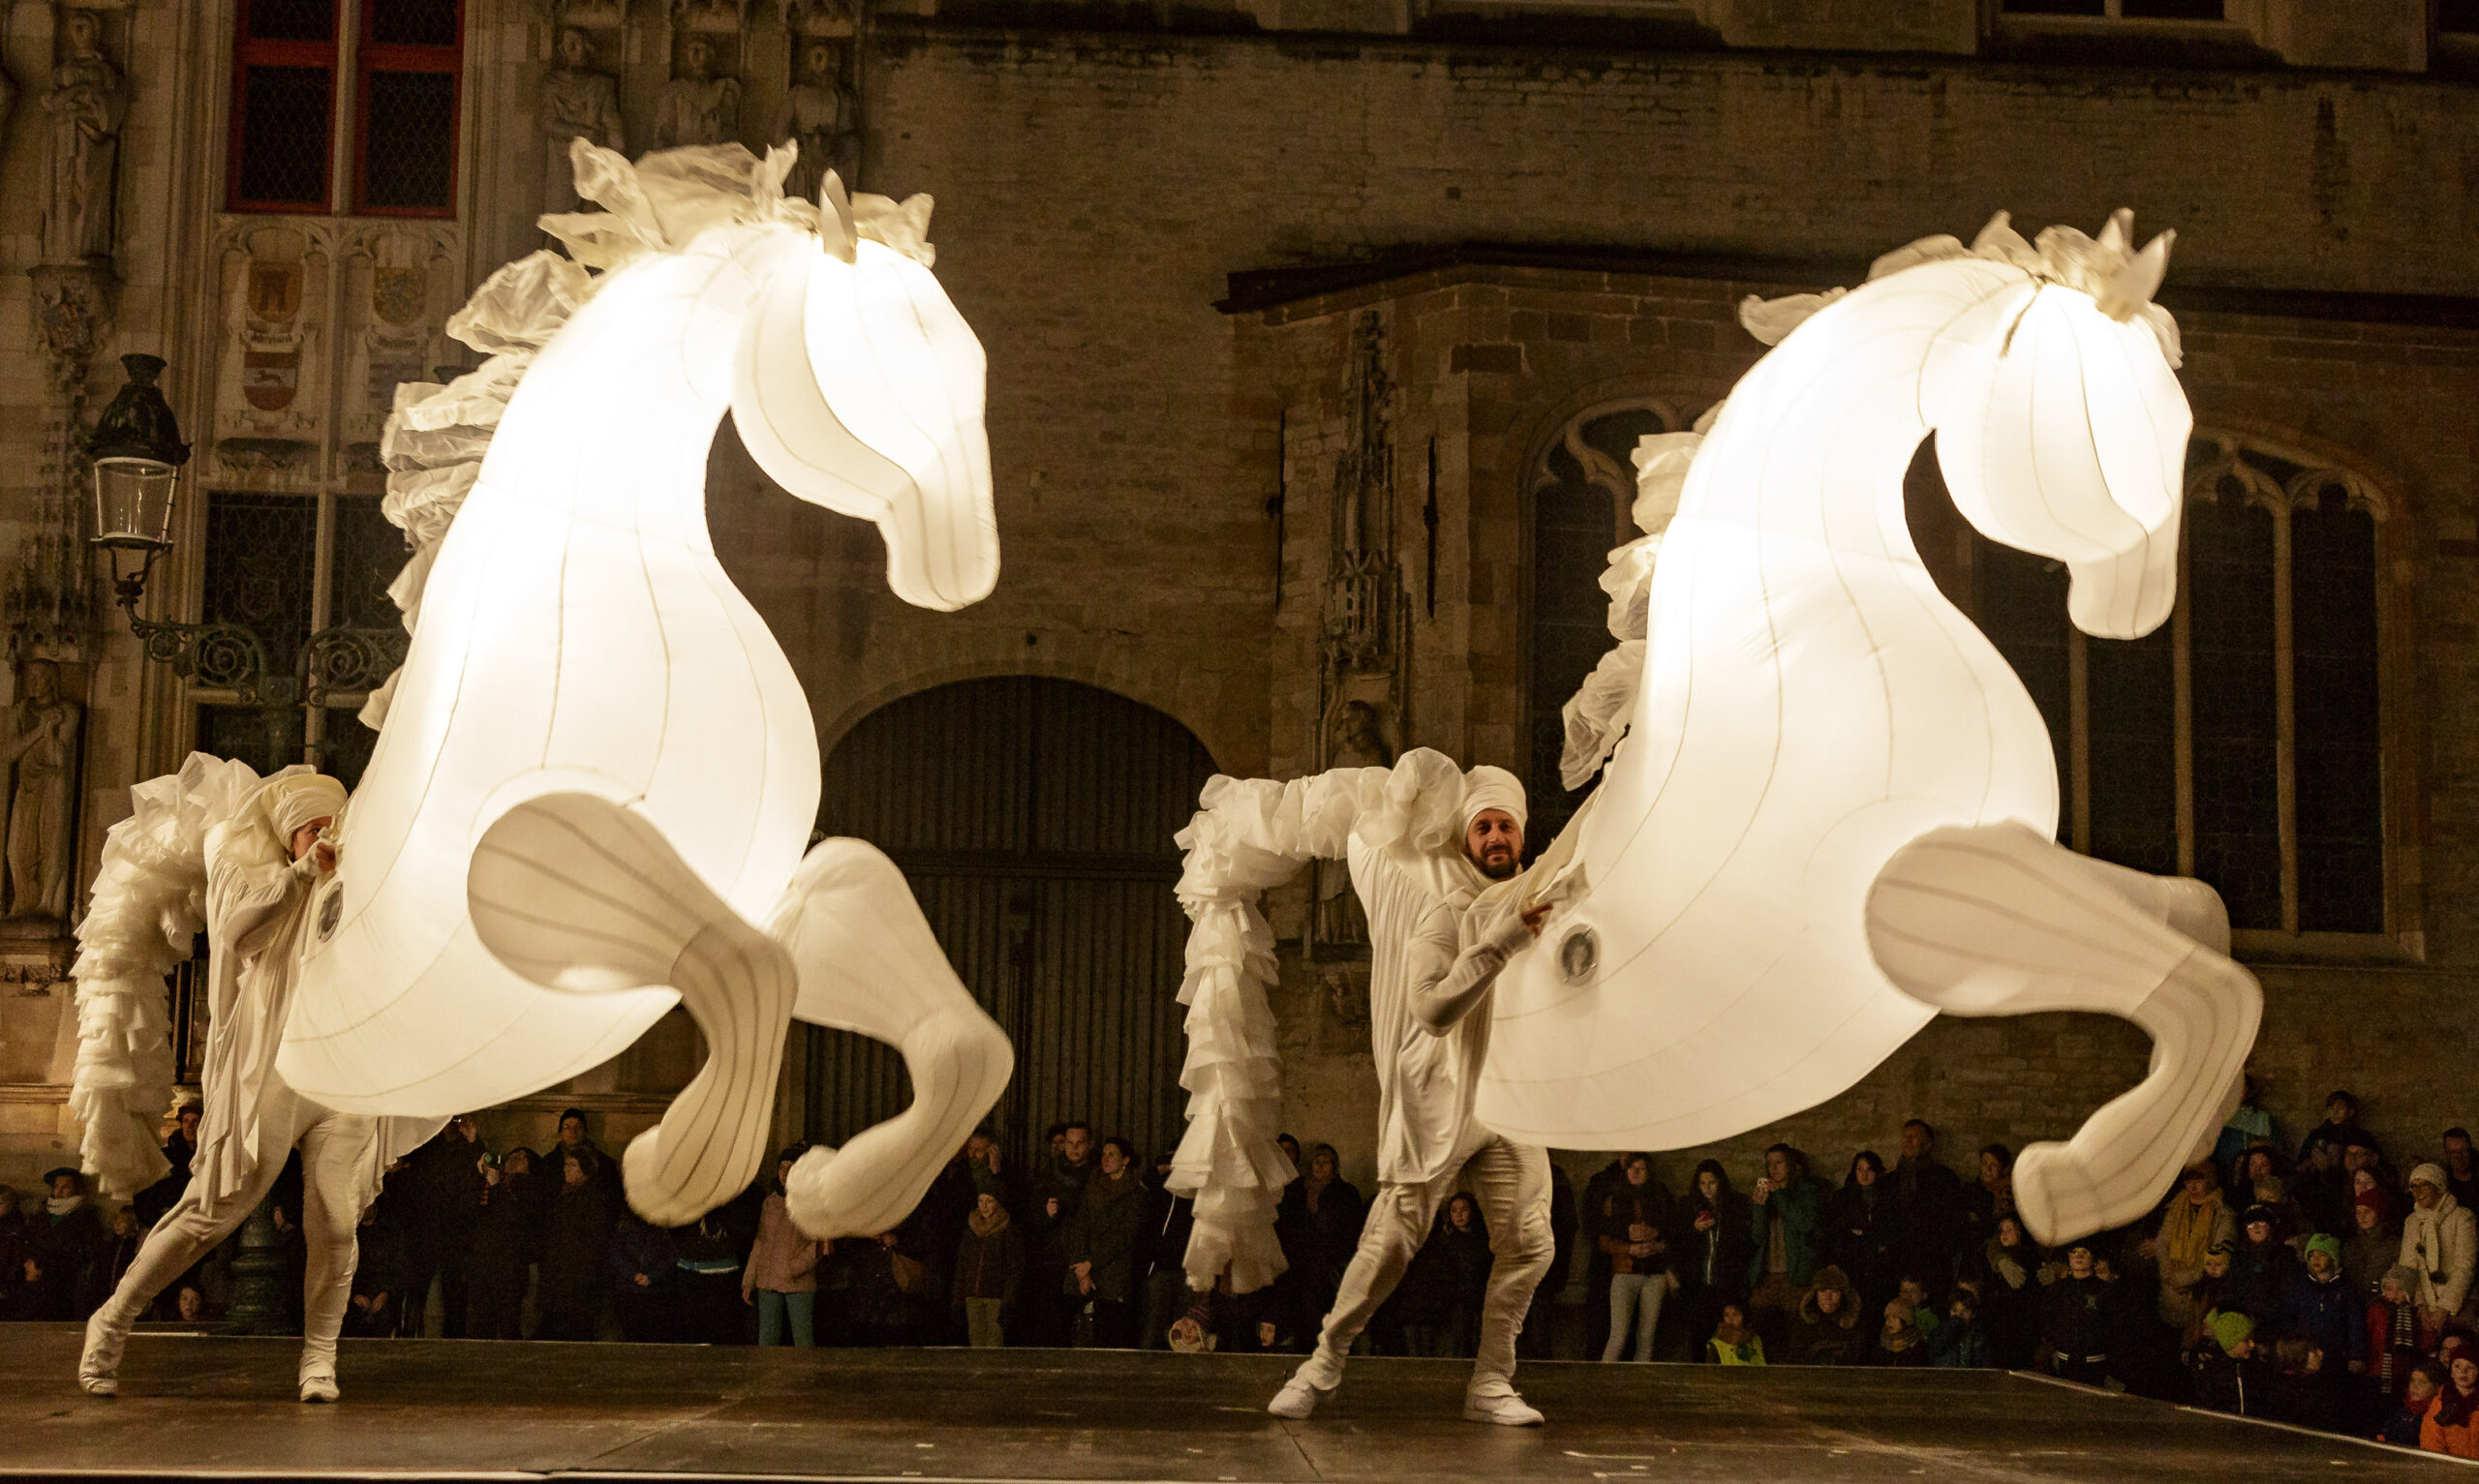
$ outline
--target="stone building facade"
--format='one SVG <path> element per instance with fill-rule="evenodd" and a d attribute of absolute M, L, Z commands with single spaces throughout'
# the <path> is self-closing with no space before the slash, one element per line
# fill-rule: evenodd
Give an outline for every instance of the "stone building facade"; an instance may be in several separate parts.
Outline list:
<path fill-rule="evenodd" d="M 2041 579 L 1972 538 L 1924 480 L 1913 520 L 1931 569 L 2024 666 L 2059 735 L 2071 843 L 2159 868 L 2225 872 L 2269 1005 L 2257 1063 L 2273 1111 L 2300 1128 L 2332 1084 L 2357 1088 L 2375 1130 L 2409 1150 L 2468 1120 L 2479 984 L 2479 17 L 2457 0 L 1937 0 L 1895 8 L 1821 0 L 1270 0 L 1159 9 L 1027 0 L 65 0 L 12 8 L 0 55 L 15 87 L 0 172 L 1 421 L 0 527 L 15 658 L 48 658 L 82 713 L 74 825 L 80 892 L 129 786 L 198 746 L 352 770 L 370 742 L 351 714 L 389 620 L 378 432 L 396 385 L 473 359 L 441 326 L 490 267 L 541 245 L 535 215 L 566 204 L 553 164 L 572 134 L 637 152 L 662 139 L 801 137 L 885 194 L 933 193 L 938 276 L 985 344 L 1004 576 L 991 599 L 955 616 L 910 611 L 885 591 L 875 535 L 773 492 L 725 429 L 711 463 L 716 543 L 802 674 L 827 752 L 889 703 L 950 683 L 1032 675 L 1111 691 L 1176 721 L 1225 772 L 1292 774 L 1422 745 L 1519 770 L 1557 817 L 1538 741 L 1571 685 L 1603 549 L 1619 541 L 1625 445 L 1700 414 L 1760 353 L 1734 319 L 1739 298 L 1857 282 L 1873 256 L 1935 231 L 1970 235 L 1994 211 L 2093 228 L 2119 205 L 2180 234 L 2169 282 L 2199 431 L 2193 498 L 2227 515 L 2226 609 L 2191 613 L 2140 655 L 2101 651 L 2036 620 Z M 2111 1020 L 1939 1021 L 1860 1087 L 1725 1153 L 1740 1168 L 1776 1136 L 1836 1161 L 1920 1114 L 1964 1147 L 2059 1135 L 2142 1073 L 2142 1037 Z M 154 353 L 193 443 L 176 548 L 151 574 L 146 615 L 253 624 L 280 669 L 327 693 L 208 686 L 145 658 L 76 544 L 85 533 L 75 442 L 134 351 Z M 1292 1124 L 1367 1174 L 1374 1105 L 1351 925 L 1312 876 L 1274 902 Z M 65 922 L 35 918 L 0 935 L 0 1180 L 24 1176 L 76 1145 L 63 1104 L 75 1043 Z M 66 163 L 46 106 L 90 34 L 123 92 L 102 255 L 47 227 Z M 606 1147 L 655 1116 L 697 1053 L 674 1023 L 609 1068 L 489 1117 L 494 1135 L 535 1138 L 568 1102 L 604 1115 Z M 285 155 L 284 119 L 256 68 L 326 69 L 331 128 Z M 792 1059 L 782 1132 L 820 1105 L 810 1054 Z"/>

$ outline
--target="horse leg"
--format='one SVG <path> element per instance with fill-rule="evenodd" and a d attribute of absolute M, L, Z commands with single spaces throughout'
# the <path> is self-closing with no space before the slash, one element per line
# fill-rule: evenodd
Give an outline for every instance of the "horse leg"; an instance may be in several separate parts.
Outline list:
<path fill-rule="evenodd" d="M 1868 895 L 1866 921 L 1871 949 L 1881 967 L 1901 989 L 1945 1013 L 1968 1015 L 2019 1015 L 2057 1011 L 2107 1013 L 2131 1020 L 2154 1038 L 2151 1067 L 2140 1084 L 2099 1108 L 2066 1143 L 2040 1142 L 2023 1150 L 2013 1173 L 2016 1203 L 2034 1236 L 2048 1243 L 2136 1220 L 2148 1211 L 2198 1145 L 2216 1133 L 2253 1042 L 2262 1003 L 2254 978 L 2225 955 L 2226 919 L 2202 885 L 2150 878 L 2076 855 L 2016 822 L 1935 830 L 1904 845 L 1882 867 Z"/>
<path fill-rule="evenodd" d="M 475 848 L 469 876 L 469 911 L 479 940 L 515 972 L 547 987 L 587 992 L 666 985 L 676 990 L 706 1040 L 706 1061 L 657 1124 L 630 1141 L 621 1164 L 630 1206 L 658 1227 L 687 1224 L 744 1192 L 766 1165 L 776 1085 L 797 982 L 788 954 L 708 889 L 652 822 L 630 809 L 585 793 L 544 795 L 518 804 L 491 826 Z"/>
<path fill-rule="evenodd" d="M 797 1018 L 866 1035 L 900 1048 L 914 1089 L 914 1101 L 902 1114 L 856 1134 L 841 1148 L 813 1148 L 797 1163 L 785 1188 L 794 1223 L 811 1236 L 870 1235 L 902 1223 L 995 1102 L 1012 1075 L 1013 1053 L 1007 1039 L 954 973 L 900 871 L 883 854 L 858 840 L 829 839 L 814 847 L 800 864 L 768 928 L 798 969 Z"/>

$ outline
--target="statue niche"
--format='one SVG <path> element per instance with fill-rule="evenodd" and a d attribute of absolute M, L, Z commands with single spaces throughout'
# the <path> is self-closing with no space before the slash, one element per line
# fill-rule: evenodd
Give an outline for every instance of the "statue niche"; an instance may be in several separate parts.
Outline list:
<path fill-rule="evenodd" d="M 544 76 L 538 106 L 538 124 L 545 140 L 544 211 L 553 214 L 574 211 L 579 205 L 569 155 L 571 141 L 582 136 L 597 146 L 619 152 L 626 151 L 625 126 L 620 112 L 616 78 L 595 68 L 592 39 L 584 29 L 570 25 L 560 32 L 556 47 L 556 63 Z"/>
<path fill-rule="evenodd" d="M 118 148 L 129 99 L 126 78 L 103 52 L 101 17 L 89 10 L 70 10 L 61 24 L 65 55 L 53 69 L 51 90 L 43 101 L 48 119 L 48 185 L 41 236 L 44 261 L 64 264 L 111 257 Z"/>
<path fill-rule="evenodd" d="M 17 699 L 9 715 L 5 756 L 8 770 L 7 819 L 5 833 L 5 910 L 11 920 L 43 919 L 66 923 L 74 843 L 74 803 L 83 708 L 61 694 L 59 665 L 44 658 L 21 662 L 17 677 Z"/>
<path fill-rule="evenodd" d="M 713 43 L 702 35 L 692 34 L 683 44 L 677 70 L 660 96 L 655 125 L 653 146 L 658 149 L 696 145 L 715 145 L 738 139 L 742 86 L 737 77 L 714 76 L 716 54 Z"/>
<path fill-rule="evenodd" d="M 798 144 L 798 155 L 786 187 L 787 194 L 816 199 L 827 169 L 836 171 L 848 191 L 856 186 L 860 149 L 857 97 L 844 80 L 842 48 L 830 42 L 811 39 L 802 48 L 800 75 L 788 93 L 783 136 Z"/>

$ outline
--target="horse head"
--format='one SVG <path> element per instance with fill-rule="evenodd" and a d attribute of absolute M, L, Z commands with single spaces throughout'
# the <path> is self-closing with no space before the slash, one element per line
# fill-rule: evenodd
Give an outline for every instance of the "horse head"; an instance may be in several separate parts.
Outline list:
<path fill-rule="evenodd" d="M 2028 244 L 1999 213 L 1970 248 L 1970 256 L 2017 269 L 2021 277 L 1976 304 L 1940 334 L 1920 377 L 1921 417 L 1936 433 L 1939 463 L 1957 508 L 1989 538 L 2066 563 L 2070 575 L 2069 617 L 2093 636 L 2134 639 L 2158 627 L 2173 608 L 2184 462 L 2192 415 L 2173 371 L 2180 361 L 2176 325 L 2153 300 L 2175 234 L 2163 231 L 2139 252 L 2130 249 L 2131 212 L 2119 211 L 2096 239 L 2067 227 L 2051 227 Z"/>
<path fill-rule="evenodd" d="M 852 202 L 830 171 L 819 206 L 819 235 L 751 299 L 742 328 L 731 404 L 737 430 L 759 466 L 798 498 L 876 524 L 887 545 L 889 585 L 906 602 L 946 612 L 986 597 L 995 584 L 999 556 L 983 407 L 986 358 L 976 338 L 930 270 L 934 254 L 923 238 L 932 202 L 923 195 L 900 203 L 867 195 Z"/>

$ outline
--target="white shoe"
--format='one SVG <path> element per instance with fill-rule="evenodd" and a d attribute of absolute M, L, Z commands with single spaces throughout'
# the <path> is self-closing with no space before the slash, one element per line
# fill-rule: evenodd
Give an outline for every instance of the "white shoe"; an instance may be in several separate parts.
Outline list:
<path fill-rule="evenodd" d="M 1322 1400 L 1332 1395 L 1334 1387 L 1317 1388 L 1299 1375 L 1295 1375 L 1269 1404 L 1267 1410 L 1271 1415 L 1290 1420 L 1305 1420 L 1311 1416 Z"/>
<path fill-rule="evenodd" d="M 1519 1395 L 1510 1389 L 1502 1393 L 1486 1395 L 1466 1393 L 1463 1420 L 1506 1426 L 1540 1426 L 1546 1421 L 1543 1413 L 1526 1403 Z"/>
<path fill-rule="evenodd" d="M 332 1364 L 307 1366 L 301 1371 L 299 1380 L 299 1400 L 306 1404 L 327 1404 L 339 1401 L 340 1393 Z"/>
<path fill-rule="evenodd" d="M 87 1321 L 84 1344 L 78 1369 L 78 1383 L 87 1394 L 102 1397 L 115 1396 L 117 1392 L 117 1369 L 122 1357 L 127 1335 L 108 1323 L 104 1310 L 98 1310 Z"/>

